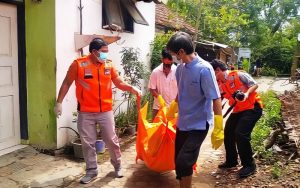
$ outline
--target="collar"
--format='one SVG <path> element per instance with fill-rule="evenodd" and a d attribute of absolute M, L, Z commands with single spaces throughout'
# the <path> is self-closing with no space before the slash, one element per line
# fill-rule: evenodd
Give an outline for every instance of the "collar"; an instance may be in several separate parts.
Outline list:
<path fill-rule="evenodd" d="M 201 57 L 198 56 L 198 54 L 194 54 L 197 56 L 189 63 L 185 64 L 185 67 L 190 68 L 192 67 L 199 62 L 200 62 L 200 63 L 204 61 Z"/>

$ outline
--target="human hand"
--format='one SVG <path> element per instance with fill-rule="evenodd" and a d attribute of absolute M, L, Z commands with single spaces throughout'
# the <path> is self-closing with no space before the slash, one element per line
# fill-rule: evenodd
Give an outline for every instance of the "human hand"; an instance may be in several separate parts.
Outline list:
<path fill-rule="evenodd" d="M 142 95 L 142 91 L 136 87 L 134 86 L 132 86 L 131 93 L 135 94 L 139 99 Z"/>
<path fill-rule="evenodd" d="M 59 118 L 60 115 L 61 117 L 62 111 L 62 103 L 60 103 L 56 102 L 54 109 L 54 112 L 57 118 Z"/>
<path fill-rule="evenodd" d="M 248 92 L 244 93 L 245 97 L 244 97 L 243 101 L 246 101 L 248 99 L 249 95 L 249 93 Z"/>
<path fill-rule="evenodd" d="M 243 93 L 243 99 L 242 100 L 237 97 L 235 97 L 235 100 L 241 102 L 242 102 L 246 101 L 249 95 L 248 93 Z"/>
<path fill-rule="evenodd" d="M 212 147 L 213 149 L 217 149 L 223 144 L 224 138 L 223 121 L 223 117 L 220 115 L 215 115 L 214 118 L 214 127 L 213 131 L 211 135 L 211 139 Z"/>

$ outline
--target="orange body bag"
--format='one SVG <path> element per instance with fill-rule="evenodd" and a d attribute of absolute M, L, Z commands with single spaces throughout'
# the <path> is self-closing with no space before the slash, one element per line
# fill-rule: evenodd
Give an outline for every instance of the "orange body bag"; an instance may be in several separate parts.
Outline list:
<path fill-rule="evenodd" d="M 175 110 L 169 109 L 165 106 L 161 107 L 158 112 L 152 123 L 149 123 L 146 118 L 147 117 L 148 103 L 146 103 L 139 111 L 139 116 L 137 132 L 136 147 L 137 155 L 136 160 L 140 159 L 144 161 L 147 167 L 152 170 L 158 172 L 162 172 L 176 169 L 174 160 L 175 154 L 175 140 L 176 130 L 177 114 L 175 111 L 172 116 L 167 117 L 168 112 Z M 159 104 L 163 104 L 161 100 Z"/>

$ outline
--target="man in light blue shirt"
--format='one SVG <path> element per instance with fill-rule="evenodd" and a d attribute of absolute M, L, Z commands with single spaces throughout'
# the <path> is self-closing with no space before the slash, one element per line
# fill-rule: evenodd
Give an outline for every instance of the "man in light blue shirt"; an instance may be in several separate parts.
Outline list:
<path fill-rule="evenodd" d="M 180 188 L 191 187 L 192 176 L 193 170 L 193 166 L 196 162 L 198 157 L 201 145 L 208 132 L 209 126 L 213 121 L 213 113 L 218 116 L 221 121 L 216 121 L 222 124 L 222 106 L 220 97 L 220 93 L 212 66 L 207 62 L 202 59 L 195 53 L 193 43 L 191 36 L 183 32 L 178 32 L 172 36 L 168 42 L 167 47 L 171 54 L 174 62 L 179 62 L 176 73 L 176 77 L 178 88 L 178 103 L 179 111 L 176 134 L 175 147 L 175 168 L 177 177 L 180 181 Z"/>
<path fill-rule="evenodd" d="M 216 80 L 214 75 L 214 71 L 210 64 L 198 56 L 193 54 L 195 56 L 190 62 L 183 64 L 179 65 L 176 74 L 176 79 L 178 83 L 178 88 L 179 92 L 178 99 L 180 107 L 179 112 L 180 116 L 179 116 L 177 124 L 177 128 L 182 131 L 199 130 L 206 130 L 207 122 L 210 126 L 213 122 L 212 105 L 214 99 L 220 98 L 220 94 Z"/>

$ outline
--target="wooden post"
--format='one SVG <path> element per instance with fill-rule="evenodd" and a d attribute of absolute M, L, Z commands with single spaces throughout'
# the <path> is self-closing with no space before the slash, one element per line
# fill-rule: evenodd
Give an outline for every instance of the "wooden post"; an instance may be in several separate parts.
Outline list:
<path fill-rule="evenodd" d="M 83 22 L 82 15 L 82 11 L 84 7 L 82 5 L 82 0 L 80 0 L 79 3 L 80 3 L 78 8 L 80 12 L 80 33 L 82 36 L 82 32 L 83 26 L 82 27 Z M 83 56 L 83 50 L 81 47 L 80 51 L 80 55 Z"/>

